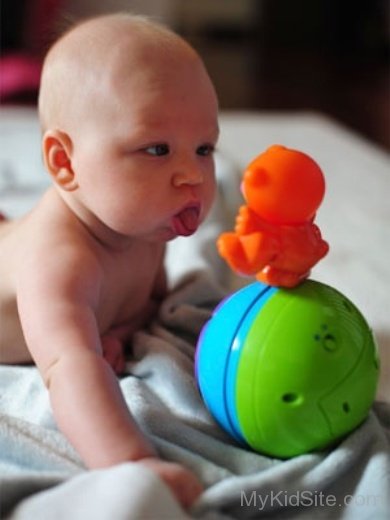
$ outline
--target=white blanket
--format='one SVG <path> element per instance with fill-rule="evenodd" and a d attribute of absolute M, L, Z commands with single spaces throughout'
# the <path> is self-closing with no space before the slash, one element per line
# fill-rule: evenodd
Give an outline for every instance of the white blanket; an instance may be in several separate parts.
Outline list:
<path fill-rule="evenodd" d="M 225 292 L 221 284 L 234 281 L 215 253 L 214 240 L 222 228 L 229 229 L 238 201 L 238 175 L 231 162 L 218 159 L 219 199 L 208 222 L 195 237 L 175 242 L 167 257 L 171 281 L 179 284 L 163 304 L 159 317 L 147 330 L 137 334 L 134 344 L 134 356 L 128 363 L 128 375 L 120 381 L 128 405 L 143 430 L 164 458 L 183 463 L 200 476 L 206 490 L 190 512 L 183 512 L 163 483 L 147 469 L 136 463 L 127 463 L 107 470 L 86 471 L 72 448 L 55 426 L 46 392 L 35 367 L 0 367 L 0 484 L 2 516 L 11 520 L 28 519 L 147 519 L 304 518 L 383 519 L 390 517 L 390 405 L 378 401 L 366 421 L 336 448 L 283 461 L 266 457 L 241 448 L 218 427 L 205 408 L 197 390 L 193 374 L 194 349 L 200 329 Z M 385 155 L 326 120 L 309 115 L 281 118 L 229 115 L 222 118 L 222 151 L 236 159 L 240 167 L 269 144 L 276 142 L 305 149 L 321 162 L 329 163 L 326 169 L 329 192 L 321 227 L 335 252 L 315 270 L 316 278 L 337 287 L 359 305 L 378 334 L 382 351 L 382 381 L 378 397 L 381 401 L 388 397 L 388 350 L 390 334 L 385 298 L 390 280 L 388 261 L 384 258 L 389 250 L 388 229 L 388 180 L 382 174 Z M 35 148 L 38 138 L 35 113 L 10 111 L 5 112 L 0 128 L 2 144 L 0 155 L 0 208 L 15 216 L 29 208 L 42 190 L 44 184 Z M 362 187 L 352 180 L 358 166 L 370 169 L 371 180 Z M 359 238 L 372 248 L 351 261 L 351 255 L 362 250 Z M 362 276 L 366 273 L 369 286 L 364 293 Z M 344 221 L 350 232 L 339 230 Z M 358 209 L 363 211 L 364 223 Z"/>
<path fill-rule="evenodd" d="M 224 293 L 205 274 L 199 274 L 188 280 L 168 297 L 162 307 L 159 319 L 146 331 L 137 334 L 134 344 L 134 358 L 128 366 L 130 374 L 121 380 L 121 387 L 129 407 L 143 430 L 154 443 L 163 458 L 183 463 L 199 475 L 207 489 L 188 515 L 198 518 L 256 518 L 287 514 L 289 518 L 388 518 L 390 507 L 388 494 L 389 484 L 390 408 L 378 404 L 366 422 L 333 450 L 300 456 L 287 461 L 268 458 L 239 447 L 219 429 L 205 409 L 196 387 L 193 375 L 194 347 L 200 328 Z M 179 507 L 163 484 L 148 470 L 135 463 L 128 463 L 111 469 L 87 472 L 68 443 L 55 427 L 46 393 L 36 369 L 32 367 L 0 367 L 1 401 L 0 442 L 2 457 L 0 462 L 3 513 L 11 519 L 70 519 L 189 518 Z"/>

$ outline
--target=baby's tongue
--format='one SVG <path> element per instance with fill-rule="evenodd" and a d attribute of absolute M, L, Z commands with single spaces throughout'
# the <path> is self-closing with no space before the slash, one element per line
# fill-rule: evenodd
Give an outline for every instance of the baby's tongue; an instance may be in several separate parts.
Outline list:
<path fill-rule="evenodd" d="M 191 235 L 197 230 L 199 223 L 199 209 L 196 207 L 188 207 L 183 210 L 173 217 L 173 226 L 175 231 L 178 235 L 187 236 Z"/>

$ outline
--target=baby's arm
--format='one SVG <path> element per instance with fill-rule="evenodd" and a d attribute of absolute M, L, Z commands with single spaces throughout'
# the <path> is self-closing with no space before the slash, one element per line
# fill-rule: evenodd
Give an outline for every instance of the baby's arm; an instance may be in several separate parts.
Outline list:
<path fill-rule="evenodd" d="M 100 283 L 99 266 L 63 258 L 66 267 L 61 267 L 62 261 L 55 263 L 49 260 L 44 267 L 30 270 L 28 266 L 34 264 L 30 261 L 24 268 L 17 291 L 18 307 L 27 344 L 49 391 L 53 411 L 59 427 L 72 443 L 88 467 L 100 467 L 153 455 L 153 451 L 136 427 L 129 414 L 112 369 L 103 357 L 100 339 L 94 311 L 96 305 Z"/>
<path fill-rule="evenodd" d="M 129 413 L 113 370 L 104 359 L 94 310 L 96 306 L 101 278 L 98 266 L 90 262 L 84 262 L 77 258 L 63 258 L 54 262 L 46 255 L 47 263 L 43 267 L 29 258 L 20 277 L 17 290 L 18 306 L 22 324 L 27 343 L 49 391 L 54 415 L 59 427 L 76 449 L 88 468 L 106 467 L 127 461 L 142 461 L 162 477 L 183 504 L 188 505 L 200 493 L 200 486 L 195 477 L 183 468 L 159 460 L 153 448 L 140 431 Z"/>

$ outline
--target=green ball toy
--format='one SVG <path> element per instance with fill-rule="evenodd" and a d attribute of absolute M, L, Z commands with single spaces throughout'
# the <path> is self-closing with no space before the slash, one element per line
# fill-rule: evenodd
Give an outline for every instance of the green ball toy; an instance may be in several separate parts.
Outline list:
<path fill-rule="evenodd" d="M 379 371 L 379 362 L 373 334 L 365 319 L 353 303 L 337 290 L 318 282 L 308 280 L 293 289 L 275 288 L 256 282 L 238 291 L 221 303 L 203 329 L 197 346 L 196 373 L 198 384 L 205 403 L 220 425 L 238 441 L 261 453 L 280 458 L 287 458 L 327 447 L 337 442 L 365 420 L 375 397 Z"/>

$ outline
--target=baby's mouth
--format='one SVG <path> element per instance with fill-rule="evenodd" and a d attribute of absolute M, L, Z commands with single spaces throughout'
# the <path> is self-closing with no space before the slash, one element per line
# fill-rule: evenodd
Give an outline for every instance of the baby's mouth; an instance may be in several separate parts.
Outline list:
<path fill-rule="evenodd" d="M 197 229 L 199 225 L 200 221 L 200 204 L 192 204 L 185 207 L 172 217 L 172 225 L 174 232 L 178 235 L 185 236 L 189 236 L 193 234 Z"/>

